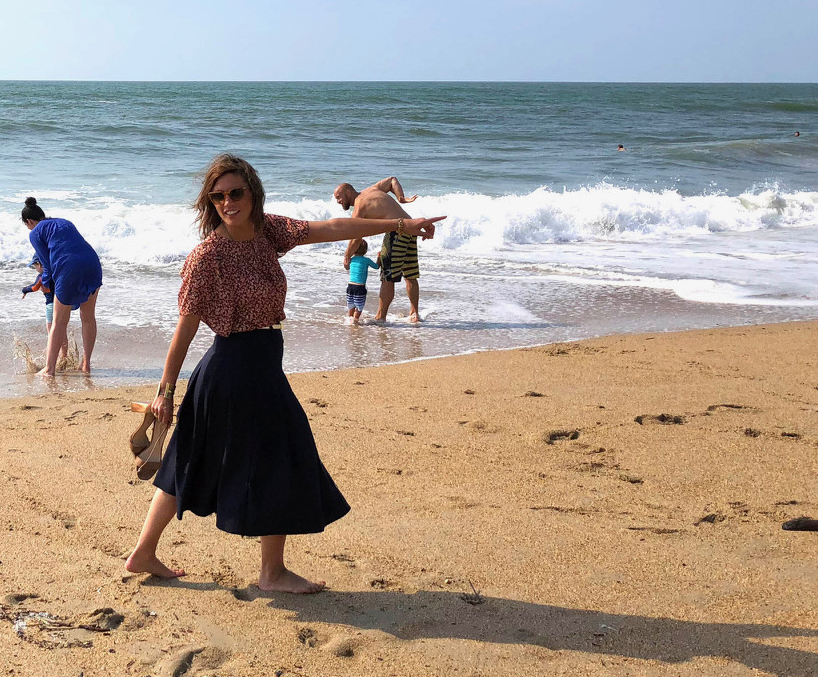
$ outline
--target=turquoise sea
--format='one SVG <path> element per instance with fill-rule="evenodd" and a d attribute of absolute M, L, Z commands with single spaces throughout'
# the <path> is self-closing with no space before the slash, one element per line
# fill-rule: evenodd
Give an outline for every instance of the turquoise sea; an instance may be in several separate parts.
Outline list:
<path fill-rule="evenodd" d="M 64 387 L 97 387 L 157 380 L 175 323 L 179 265 L 197 241 L 189 206 L 197 192 L 197 175 L 215 153 L 230 151 L 244 156 L 259 170 L 267 191 L 267 211 L 312 220 L 344 215 L 330 197 L 337 182 L 348 181 L 359 188 L 396 174 L 408 193 L 421 195 L 408 209 L 414 215 L 449 215 L 435 240 L 421 244 L 421 328 L 406 324 L 407 302 L 399 289 L 388 327 L 343 326 L 345 275 L 340 244 L 300 247 L 282 260 L 289 279 L 285 366 L 290 371 L 370 365 L 479 350 L 515 347 L 622 332 L 653 331 L 817 318 L 818 303 L 818 84 L 336 83 L 260 83 L 0 82 L 0 349 L 0 396 L 44 389 L 12 355 L 15 336 L 41 350 L 45 342 L 42 299 L 18 293 L 34 276 L 25 266 L 32 252 L 18 215 L 26 196 L 34 195 L 49 215 L 70 218 L 101 255 L 105 279 L 99 302 L 100 333 L 92 379 L 64 378 Z M 185 366 L 188 371 L 211 340 L 203 327 Z M 371 277 L 368 311 L 375 312 L 378 282 Z"/>

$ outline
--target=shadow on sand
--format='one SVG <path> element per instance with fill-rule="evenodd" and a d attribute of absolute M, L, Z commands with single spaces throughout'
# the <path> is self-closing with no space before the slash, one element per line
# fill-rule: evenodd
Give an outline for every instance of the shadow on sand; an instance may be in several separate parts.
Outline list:
<path fill-rule="evenodd" d="M 576 609 L 482 596 L 476 605 L 474 597 L 446 591 L 422 591 L 412 594 L 396 591 L 339 592 L 328 590 L 318 595 L 306 596 L 260 592 L 256 586 L 229 590 L 238 600 L 250 602 L 260 598 L 271 599 L 268 606 L 293 612 L 295 622 L 305 623 L 316 622 L 343 625 L 364 630 L 377 629 L 404 640 L 427 639 L 464 639 L 482 642 L 541 646 L 554 651 L 565 650 L 682 664 L 698 657 L 722 657 L 782 677 L 808 677 L 818 675 L 818 654 L 798 649 L 784 648 L 763 643 L 765 639 L 818 636 L 818 630 L 759 624 L 705 623 Z M 180 580 L 169 582 L 152 579 L 151 584 L 175 586 L 204 590 L 227 590 L 214 583 L 197 583 Z"/>

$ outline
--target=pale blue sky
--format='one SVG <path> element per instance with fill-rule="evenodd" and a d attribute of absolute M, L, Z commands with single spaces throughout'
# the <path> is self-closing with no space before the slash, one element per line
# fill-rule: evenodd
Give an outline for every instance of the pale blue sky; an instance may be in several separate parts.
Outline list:
<path fill-rule="evenodd" d="M 3 29 L 0 41 L 0 79 L 139 80 L 438 80 L 818 82 L 818 2 L 814 0 L 535 0 L 414 0 L 407 2 L 276 0 L 144 0 L 140 2 L 108 0 L 0 0 Z"/>

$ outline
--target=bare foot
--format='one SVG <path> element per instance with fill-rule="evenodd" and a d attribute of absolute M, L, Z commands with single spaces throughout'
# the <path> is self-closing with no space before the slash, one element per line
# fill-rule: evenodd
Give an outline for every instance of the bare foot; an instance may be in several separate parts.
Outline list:
<path fill-rule="evenodd" d="M 258 586 L 261 591 L 271 591 L 286 592 L 298 594 L 311 594 L 319 592 L 325 588 L 325 581 L 313 582 L 306 579 L 285 568 L 281 573 L 276 576 L 260 574 Z"/>
<path fill-rule="evenodd" d="M 79 368 L 81 372 L 88 373 L 90 373 L 91 369 L 90 368 L 90 362 L 87 362 L 84 358 L 81 363 Z"/>
<path fill-rule="evenodd" d="M 47 367 L 43 368 L 35 374 L 37 375 L 51 377 L 55 376 L 55 374 L 51 373 L 48 372 Z"/>
<path fill-rule="evenodd" d="M 418 313 L 414 312 L 410 314 L 409 318 L 409 322 L 413 324 L 415 324 L 421 322 L 421 319 Z"/>
<path fill-rule="evenodd" d="M 162 563 L 155 555 L 149 556 L 141 556 L 136 551 L 130 555 L 124 567 L 131 573 L 148 573 L 163 578 L 176 578 L 186 575 L 184 569 L 171 569 Z"/>

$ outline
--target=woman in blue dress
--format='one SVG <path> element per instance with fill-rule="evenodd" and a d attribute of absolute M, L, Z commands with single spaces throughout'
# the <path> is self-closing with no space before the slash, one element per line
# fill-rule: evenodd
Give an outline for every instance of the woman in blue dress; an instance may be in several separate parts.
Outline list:
<path fill-rule="evenodd" d="M 64 219 L 47 218 L 34 197 L 28 197 L 22 212 L 22 219 L 31 232 L 29 238 L 43 267 L 42 282 L 55 292 L 53 322 L 49 335 L 45 366 L 39 374 L 54 376 L 59 352 L 67 339 L 67 328 L 72 310 L 79 309 L 82 328 L 83 356 L 80 369 L 86 373 L 90 372 L 91 356 L 96 339 L 97 331 L 95 309 L 99 288 L 102 284 L 102 272 L 99 258 L 94 250 L 83 238 L 72 223 Z"/>

